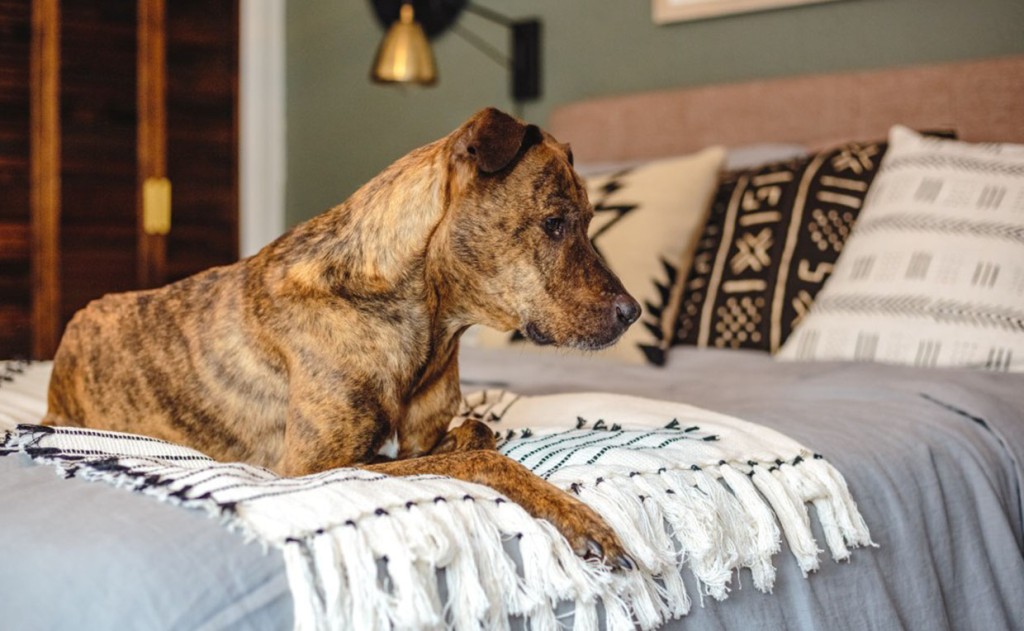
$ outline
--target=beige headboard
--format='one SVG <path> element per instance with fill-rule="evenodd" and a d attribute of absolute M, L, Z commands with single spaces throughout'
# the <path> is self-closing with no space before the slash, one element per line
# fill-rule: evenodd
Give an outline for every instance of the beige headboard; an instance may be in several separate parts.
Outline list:
<path fill-rule="evenodd" d="M 552 113 L 549 128 L 558 139 L 571 143 L 579 163 L 596 163 L 667 156 L 690 152 L 713 143 L 732 147 L 754 143 L 792 142 L 816 149 L 847 140 L 884 138 L 891 124 L 900 123 L 919 129 L 954 129 L 961 139 L 971 141 L 1002 141 L 1024 143 L 1024 55 L 993 59 L 871 71 L 813 75 L 642 93 L 586 100 L 560 106 Z"/>

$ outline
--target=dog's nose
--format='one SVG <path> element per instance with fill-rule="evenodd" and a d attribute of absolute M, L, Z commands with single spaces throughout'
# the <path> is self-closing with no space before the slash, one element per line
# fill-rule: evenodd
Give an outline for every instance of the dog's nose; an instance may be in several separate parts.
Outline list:
<path fill-rule="evenodd" d="M 627 294 L 620 294 L 615 298 L 613 302 L 616 315 L 619 321 L 626 326 L 630 325 L 638 319 L 641 314 L 641 308 L 637 301 Z"/>

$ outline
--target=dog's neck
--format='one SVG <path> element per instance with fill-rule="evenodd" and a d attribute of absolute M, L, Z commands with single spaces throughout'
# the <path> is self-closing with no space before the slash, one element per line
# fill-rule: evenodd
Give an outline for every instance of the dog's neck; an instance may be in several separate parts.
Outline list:
<path fill-rule="evenodd" d="M 366 184 L 342 204 L 294 228 L 254 258 L 271 270 L 269 277 L 272 293 L 300 292 L 304 294 L 339 297 L 372 314 L 387 311 L 401 327 L 421 331 L 404 362 L 414 364 L 412 386 L 415 391 L 448 370 L 457 370 L 458 339 L 470 324 L 451 300 L 457 292 L 450 292 L 446 276 L 431 253 L 432 235 L 442 220 L 447 202 L 447 165 L 434 162 L 443 160 L 443 154 L 431 144 L 407 155 Z"/>
<path fill-rule="evenodd" d="M 439 264 L 429 253 L 423 269 L 423 287 L 425 291 L 425 304 L 428 317 L 427 327 L 429 343 L 429 350 L 424 359 L 422 374 L 415 389 L 420 390 L 445 371 L 455 371 L 457 378 L 459 340 L 470 324 L 459 303 L 457 290 L 453 291 L 449 278 L 445 275 L 443 264 Z"/>
<path fill-rule="evenodd" d="M 444 165 L 438 163 L 442 158 L 433 143 L 408 154 L 380 173 L 340 205 L 298 226 L 271 246 L 271 256 L 280 260 L 288 270 L 288 281 L 315 290 L 368 298 L 389 294 L 401 290 L 425 256 L 425 246 L 443 214 L 445 199 Z"/>

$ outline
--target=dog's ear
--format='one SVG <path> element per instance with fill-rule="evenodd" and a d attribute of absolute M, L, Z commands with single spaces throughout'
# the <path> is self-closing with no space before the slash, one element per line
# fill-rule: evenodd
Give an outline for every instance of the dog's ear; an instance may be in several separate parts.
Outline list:
<path fill-rule="evenodd" d="M 459 157 L 476 164 L 479 170 L 485 173 L 494 173 L 503 169 L 509 165 L 519 152 L 527 135 L 528 128 L 535 126 L 525 124 L 513 117 L 492 107 L 480 111 L 465 125 L 457 141 L 456 152 Z"/>

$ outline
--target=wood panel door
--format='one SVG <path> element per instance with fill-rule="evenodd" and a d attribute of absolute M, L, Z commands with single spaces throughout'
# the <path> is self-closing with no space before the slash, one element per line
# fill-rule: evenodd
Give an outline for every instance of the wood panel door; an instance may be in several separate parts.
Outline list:
<path fill-rule="evenodd" d="M 65 325 L 77 310 L 106 293 L 156 286 L 238 258 L 237 96 L 238 90 L 238 0 L 88 0 L 0 0 L 0 151 L 0 357 L 29 354 L 43 359 L 52 355 Z M 170 189 L 170 232 L 153 232 L 152 202 L 166 199 Z"/>
<path fill-rule="evenodd" d="M 32 41 L 32 6 L 26 1 L 0 0 L 0 356 L 28 356 L 32 350 L 32 265 L 30 191 L 30 64 Z"/>
<path fill-rule="evenodd" d="M 166 238 L 164 282 L 175 281 L 210 267 L 235 262 L 239 251 L 239 128 L 238 124 L 239 12 L 237 0 L 168 0 L 166 6 L 166 117 L 167 175 L 173 187 L 173 207 L 172 228 Z"/>
<path fill-rule="evenodd" d="M 60 189 L 58 268 L 59 306 L 57 313 L 42 313 L 34 323 L 39 334 L 55 329 L 58 333 L 78 309 L 106 293 L 125 291 L 138 287 L 137 270 L 140 262 L 137 244 L 138 109 L 137 104 L 137 4 L 120 0 L 61 1 L 57 28 L 60 46 L 59 93 L 60 115 L 59 133 L 61 148 L 58 165 Z M 37 356 L 45 356 L 56 349 L 44 345 L 37 349 Z"/>

